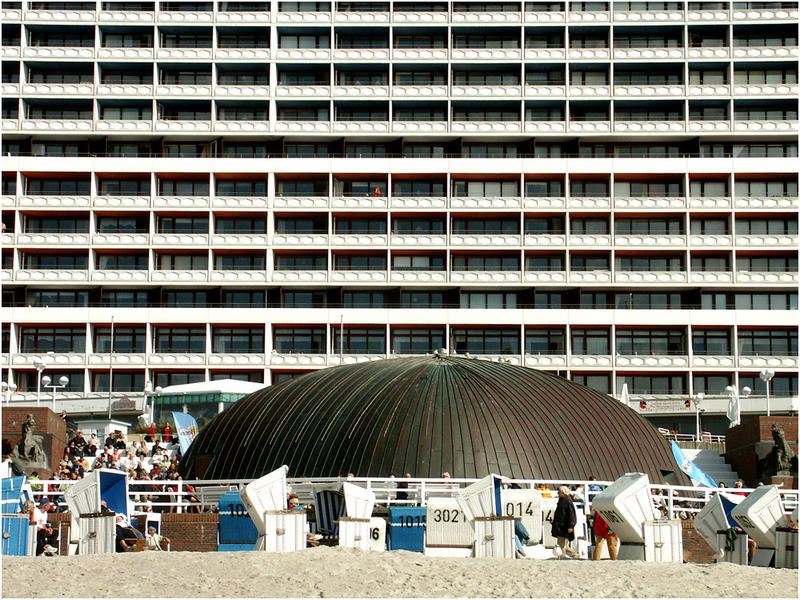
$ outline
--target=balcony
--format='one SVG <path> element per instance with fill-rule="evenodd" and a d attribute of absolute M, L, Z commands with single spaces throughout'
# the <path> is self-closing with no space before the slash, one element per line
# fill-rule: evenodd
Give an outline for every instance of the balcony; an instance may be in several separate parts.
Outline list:
<path fill-rule="evenodd" d="M 268 24 L 271 19 L 271 13 L 268 11 L 243 11 L 239 12 L 227 11 L 217 11 L 215 15 L 216 23 L 221 24 L 252 24 L 256 23 L 263 24 Z"/>
<path fill-rule="evenodd" d="M 326 196 L 285 196 L 278 195 L 273 200 L 275 208 L 290 208 L 295 209 L 318 208 L 328 208 L 330 199 Z"/>
<path fill-rule="evenodd" d="M 524 16 L 525 23 L 564 23 L 566 19 L 566 16 L 564 12 L 547 12 L 543 11 L 541 12 L 536 11 L 532 12 L 526 12 Z"/>
<path fill-rule="evenodd" d="M 715 84 L 690 84 L 688 87 L 688 92 L 689 96 L 694 97 L 706 96 L 710 98 L 714 98 L 722 96 L 729 96 L 731 92 L 731 89 L 729 85 Z"/>
<path fill-rule="evenodd" d="M 731 18 L 728 10 L 722 9 L 690 10 L 687 14 L 687 20 L 690 22 L 702 22 L 716 24 L 727 21 Z"/>
<path fill-rule="evenodd" d="M 153 353 L 149 355 L 149 366 L 205 366 L 206 362 L 206 354 L 194 353 Z"/>
<path fill-rule="evenodd" d="M 578 271 L 572 270 L 569 274 L 569 283 L 612 283 L 612 271 L 598 270 Z"/>
<path fill-rule="evenodd" d="M 392 121 L 392 132 L 397 133 L 444 133 L 448 131 L 448 125 L 447 121 Z"/>
<path fill-rule="evenodd" d="M 96 90 L 96 95 L 101 96 L 136 97 L 138 96 L 145 97 L 153 97 L 154 89 L 153 85 L 139 84 L 98 84 Z"/>
<path fill-rule="evenodd" d="M 218 120 L 213 123 L 213 132 L 229 133 L 250 132 L 266 132 L 270 131 L 270 122 L 266 120 Z"/>
<path fill-rule="evenodd" d="M 267 273 L 263 270 L 211 270 L 210 282 L 233 283 L 267 283 Z"/>
<path fill-rule="evenodd" d="M 652 97 L 682 97 L 686 91 L 684 85 L 660 85 L 662 84 L 648 85 L 644 84 L 642 85 L 614 85 L 614 96 L 627 98 Z"/>
<path fill-rule="evenodd" d="M 690 235 L 689 240 L 690 247 L 695 248 L 716 248 L 731 247 L 733 244 L 733 236 L 729 235 Z"/>
<path fill-rule="evenodd" d="M 98 48 L 98 59 L 130 60 L 141 61 L 154 61 L 155 51 L 153 48 Z"/>
<path fill-rule="evenodd" d="M 328 48 L 298 48 L 286 49 L 280 48 L 276 50 L 276 59 L 281 60 L 293 60 L 316 61 L 330 61 L 331 57 L 331 50 Z"/>
<path fill-rule="evenodd" d="M 65 47 L 43 46 L 28 46 L 23 49 L 23 56 L 27 59 L 31 58 L 48 59 L 86 59 L 90 60 L 94 59 L 95 51 L 94 47 Z"/>
<path fill-rule="evenodd" d="M 613 357 L 610 355 L 579 355 L 573 354 L 570 358 L 570 368 L 586 368 L 607 367 L 611 367 L 613 362 Z"/>
<path fill-rule="evenodd" d="M 272 238 L 272 243 L 274 247 L 327 247 L 329 243 L 329 238 L 327 234 L 321 233 L 275 233 Z"/>
<path fill-rule="evenodd" d="M 694 355 L 691 359 L 691 365 L 693 369 L 708 368 L 735 368 L 735 361 L 733 356 L 717 355 Z"/>
<path fill-rule="evenodd" d="M 447 11 L 439 12 L 411 11 L 408 12 L 402 11 L 400 12 L 394 12 L 392 15 L 393 22 L 400 24 L 410 23 L 419 24 L 448 23 L 449 16 Z"/>
<path fill-rule="evenodd" d="M 738 368 L 747 369 L 777 368 L 786 369 L 792 369 L 796 371 L 798 368 L 798 356 L 747 356 L 739 355 L 738 360 Z"/>
<path fill-rule="evenodd" d="M 269 356 L 269 362 L 270 366 L 327 366 L 327 354 L 301 354 L 287 353 L 283 354 L 279 353 L 274 353 Z"/>
<path fill-rule="evenodd" d="M 89 275 L 88 270 L 44 269 L 21 269 L 13 272 L 13 279 L 17 282 L 30 282 L 55 283 L 67 281 L 76 282 L 83 282 L 88 281 Z"/>
<path fill-rule="evenodd" d="M 392 246 L 415 247 L 421 247 L 428 248 L 437 246 L 443 248 L 447 246 L 447 237 L 443 234 L 392 234 L 390 238 L 390 243 Z"/>
<path fill-rule="evenodd" d="M 570 234 L 568 237 L 568 244 L 572 247 L 610 247 L 612 244 L 611 235 L 585 234 Z"/>
<path fill-rule="evenodd" d="M 346 271 L 336 270 L 330 271 L 330 282 L 353 283 L 365 283 L 386 282 L 388 278 L 386 270 L 350 270 Z"/>
<path fill-rule="evenodd" d="M 483 98 L 511 97 L 518 98 L 521 96 L 521 87 L 512 85 L 500 85 L 496 86 L 486 85 L 452 85 L 451 94 L 454 97 Z"/>
<path fill-rule="evenodd" d="M 562 97 L 566 96 L 566 86 L 562 85 L 524 85 L 524 93 L 525 97 L 534 97 L 538 98 L 543 97 Z"/>
<path fill-rule="evenodd" d="M 148 271 L 144 270 L 93 270 L 91 273 L 91 281 L 99 283 L 110 282 L 115 283 L 119 282 L 124 283 L 145 283 L 149 280 Z"/>
<path fill-rule="evenodd" d="M 777 132 L 796 133 L 798 129 L 798 120 L 736 120 L 734 123 L 734 131 L 739 132 Z"/>
<path fill-rule="evenodd" d="M 276 96 L 280 97 L 301 98 L 329 98 L 331 95 L 331 87 L 327 85 L 288 86 L 280 85 L 276 89 Z M 269 95 L 269 88 L 265 87 L 265 95 Z M 250 86 L 240 86 L 244 89 L 250 88 Z M 218 94 L 219 86 L 216 90 Z"/>
<path fill-rule="evenodd" d="M 390 274 L 389 281 L 393 283 L 447 283 L 447 275 L 446 271 L 396 271 L 392 270 Z"/>
<path fill-rule="evenodd" d="M 448 61 L 448 48 L 392 48 L 392 61 L 421 60 L 425 60 Z"/>
<path fill-rule="evenodd" d="M 87 362 L 89 366 L 103 366 L 108 367 L 112 359 L 115 367 L 136 366 L 142 366 L 146 364 L 146 357 L 145 353 L 126 353 L 114 352 L 113 357 L 106 353 L 89 353 Z"/>
<path fill-rule="evenodd" d="M 568 200 L 568 207 L 571 209 L 611 209 L 611 197 L 587 196 L 571 196 Z"/>
<path fill-rule="evenodd" d="M 689 364 L 689 357 L 685 355 L 622 355 L 617 354 L 615 357 L 615 368 L 688 368 Z"/>
<path fill-rule="evenodd" d="M 689 197 L 689 209 L 726 209 L 731 207 L 731 197 Z"/>
<path fill-rule="evenodd" d="M 521 283 L 521 275 L 520 271 L 451 271 L 449 280 L 453 283 Z"/>
<path fill-rule="evenodd" d="M 521 49 L 509 48 L 453 48 L 451 51 L 451 60 L 456 61 L 462 60 L 497 61 L 520 61 L 522 53 Z"/>
<path fill-rule="evenodd" d="M 268 237 L 266 234 L 252 233 L 238 233 L 234 234 L 226 233 L 219 233 L 211 235 L 211 245 L 215 247 L 246 247 L 250 248 L 257 247 L 266 247 L 268 243 Z"/>
<path fill-rule="evenodd" d="M 735 241 L 737 248 L 747 248 L 749 249 L 766 247 L 771 249 L 798 248 L 798 235 L 735 235 Z"/>
<path fill-rule="evenodd" d="M 153 127 L 153 120 L 99 120 L 94 123 L 95 131 L 104 132 L 141 132 L 152 131 Z"/>
<path fill-rule="evenodd" d="M 155 13 L 150 11 L 135 11 L 131 10 L 121 11 L 110 11 L 100 10 L 97 15 L 98 21 L 101 23 L 129 24 L 148 23 L 153 23 L 155 19 Z"/>
<path fill-rule="evenodd" d="M 769 47 L 733 47 L 733 58 L 762 59 L 777 58 L 788 59 L 797 58 L 800 54 L 797 46 L 792 47 L 784 46 L 773 46 Z"/>
<path fill-rule="evenodd" d="M 797 285 L 798 281 L 798 272 L 763 272 L 737 271 L 735 275 L 735 279 L 737 283 L 741 283 L 756 284 L 756 283 Z"/>
<path fill-rule="evenodd" d="M 332 246 L 347 246 L 386 247 L 388 243 L 388 236 L 384 234 L 368 235 L 370 234 L 334 234 L 330 236 L 330 242 Z"/>
<path fill-rule="evenodd" d="M 537 235 L 526 234 L 524 237 L 524 245 L 529 248 L 531 247 L 552 249 L 553 248 L 566 248 L 566 235 L 562 234 L 535 234 Z"/>
<path fill-rule="evenodd" d="M 388 61 L 390 52 L 388 48 L 338 48 L 333 51 L 333 56 L 334 60 L 355 60 L 378 61 Z"/>
<path fill-rule="evenodd" d="M 581 121 L 571 120 L 569 123 L 569 131 L 574 132 L 589 133 L 611 132 L 611 121 Z"/>
<path fill-rule="evenodd" d="M 637 283 L 654 284 L 677 283 L 688 283 L 688 273 L 684 271 L 615 271 L 614 279 L 616 283 Z"/>
<path fill-rule="evenodd" d="M 345 97 L 389 97 L 389 87 L 378 85 L 337 85 L 333 87 L 333 95 L 338 98 Z"/>
<path fill-rule="evenodd" d="M 529 368 L 544 369 L 567 369 L 567 359 L 566 355 L 530 354 L 525 354 L 525 366 Z"/>
<path fill-rule="evenodd" d="M 786 96 L 797 97 L 800 92 L 800 87 L 796 84 L 764 84 L 754 85 L 733 85 L 733 94 L 737 96 Z"/>
<path fill-rule="evenodd" d="M 89 234 L 71 233 L 23 233 L 21 232 L 17 234 L 17 244 L 23 246 L 88 246 L 89 242 Z"/>
<path fill-rule="evenodd" d="M 672 47 L 660 47 L 656 48 L 614 48 L 613 56 L 615 60 L 682 60 L 684 57 L 684 49 Z"/>
<path fill-rule="evenodd" d="M 46 355 L 48 368 L 52 367 L 69 366 L 85 366 L 86 362 L 86 356 L 84 352 L 59 352 L 49 353 L 27 353 L 11 354 L 11 361 L 13 365 L 22 367 L 27 366 L 33 367 L 35 363 L 41 361 L 44 354 Z M 42 389 L 42 400 L 45 399 L 46 390 Z"/>
<path fill-rule="evenodd" d="M 657 23 L 661 24 L 666 23 L 681 23 L 684 19 L 684 14 L 682 10 L 647 11 L 647 10 L 615 10 L 613 16 L 615 23 L 636 23 L 634 24 L 644 23 L 648 24 Z"/>
<path fill-rule="evenodd" d="M 736 9 L 733 11 L 732 18 L 735 21 L 753 21 L 758 22 L 780 20 L 796 23 L 798 19 L 798 9 L 784 9 L 778 8 L 776 9 L 756 9 L 742 10 Z"/>
<path fill-rule="evenodd" d="M 492 196 L 470 196 L 466 197 L 452 197 L 450 203 L 451 208 L 456 209 L 502 209 L 509 208 L 514 209 L 520 207 L 520 197 L 516 196 L 502 196 L 498 197 Z"/>
<path fill-rule="evenodd" d="M 734 280 L 732 272 L 714 271 L 693 271 L 689 273 L 689 282 L 695 284 L 731 284 Z"/>
<path fill-rule="evenodd" d="M 312 270 L 308 271 L 294 270 L 287 270 L 285 271 L 277 270 L 272 273 L 272 282 L 277 283 L 323 283 L 328 281 L 328 270 Z"/>
<path fill-rule="evenodd" d="M 456 133 L 521 133 L 521 125 L 519 121 L 453 121 L 451 124 L 451 132 Z"/>
<path fill-rule="evenodd" d="M 26 119 L 21 122 L 21 130 L 29 132 L 68 132 L 72 133 L 81 132 L 91 132 L 93 129 L 93 121 L 80 119 Z"/>
<path fill-rule="evenodd" d="M 566 59 L 567 51 L 565 48 L 526 48 L 524 52 L 525 61 L 562 61 Z"/>
<path fill-rule="evenodd" d="M 611 86 L 605 85 L 570 85 L 568 89 L 570 98 L 607 98 L 611 96 Z"/>
<path fill-rule="evenodd" d="M 649 248 L 653 249 L 674 248 L 682 248 L 686 246 L 686 237 L 682 235 L 614 235 L 614 246 L 620 248 Z"/>
<path fill-rule="evenodd" d="M 690 120 L 688 124 L 688 132 L 727 132 L 731 131 L 731 122 L 726 120 Z"/>
<path fill-rule="evenodd" d="M 565 132 L 567 127 L 566 121 L 525 121 L 525 132 L 528 133 L 553 132 Z"/>
<path fill-rule="evenodd" d="M 392 196 L 390 204 L 392 209 L 402 208 L 406 209 L 427 208 L 433 208 L 442 209 L 447 207 L 447 197 L 412 196 L 408 197 L 402 196 Z"/>
<path fill-rule="evenodd" d="M 156 94 L 160 97 L 194 97 L 201 96 L 210 97 L 212 93 L 212 87 L 210 83 L 206 85 L 160 85 L 156 86 Z"/>
<path fill-rule="evenodd" d="M 524 283 L 567 283 L 567 271 L 524 271 Z"/>
<path fill-rule="evenodd" d="M 201 48 L 188 47 L 184 48 L 159 48 L 156 55 L 157 59 L 162 60 L 211 60 L 213 57 L 213 50 L 210 48 Z"/>
<path fill-rule="evenodd" d="M 209 236 L 206 234 L 172 233 L 154 233 L 151 238 L 151 243 L 156 246 L 180 246 L 203 247 L 208 247 L 209 243 Z"/>
<path fill-rule="evenodd" d="M 712 47 L 689 47 L 686 53 L 688 59 L 722 59 L 729 58 L 731 54 L 731 48 L 726 46 Z"/>
<path fill-rule="evenodd" d="M 20 208 L 88 208 L 91 204 L 91 199 L 89 196 L 67 195 L 41 196 L 39 195 L 24 195 L 19 197 L 18 202 Z"/>
<path fill-rule="evenodd" d="M 209 208 L 211 199 L 207 196 L 156 196 L 153 201 L 153 208 Z"/>
<path fill-rule="evenodd" d="M 571 10 L 569 14 L 569 22 L 592 23 L 608 23 L 610 20 L 610 13 L 606 11 L 579 11 Z"/>
<path fill-rule="evenodd" d="M 333 121 L 332 128 L 334 133 L 388 133 L 390 130 L 390 121 Z"/>
<path fill-rule="evenodd" d="M 756 196 L 736 196 L 734 203 L 736 209 L 769 209 L 773 208 L 784 209 L 797 209 L 800 205 L 799 200 L 797 196 L 770 196 L 766 197 Z"/>
<path fill-rule="evenodd" d="M 140 233 L 93 233 L 91 237 L 91 242 L 93 246 L 107 246 L 111 247 L 118 246 L 142 246 L 146 247 L 150 242 L 150 235 L 145 231 Z"/>
<path fill-rule="evenodd" d="M 335 24 L 349 23 L 362 24 L 385 23 L 389 23 L 390 19 L 390 12 L 362 12 L 336 12 L 333 19 Z"/>
<path fill-rule="evenodd" d="M 681 120 L 659 121 L 627 121 L 619 120 L 614 122 L 614 132 L 639 133 L 647 132 L 672 133 L 684 132 L 686 127 L 685 121 Z"/>
<path fill-rule="evenodd" d="M 648 196 L 614 196 L 614 208 L 637 209 L 683 209 L 686 205 L 686 199 L 682 196 L 670 196 L 666 197 Z"/>
<path fill-rule="evenodd" d="M 523 207 L 526 209 L 566 209 L 566 198 L 554 196 L 550 197 L 526 196 L 523 200 Z"/>
<path fill-rule="evenodd" d="M 491 24 L 513 24 L 522 22 L 522 16 L 521 12 L 503 11 L 495 12 L 452 12 L 450 21 L 454 24 L 463 24 L 461 23 L 478 24 L 482 23 Z"/>
<path fill-rule="evenodd" d="M 357 208 L 376 209 L 385 209 L 388 205 L 388 197 L 384 196 L 334 196 L 331 200 L 331 208 L 355 209 Z"/>
<path fill-rule="evenodd" d="M 151 204 L 151 196 L 96 196 L 91 199 L 91 205 L 96 208 L 149 208 Z"/>
<path fill-rule="evenodd" d="M 611 57 L 611 50 L 608 48 L 568 48 L 568 60 L 603 60 L 608 61 Z"/>
<path fill-rule="evenodd" d="M 483 234 L 450 234 L 450 243 L 451 247 L 476 247 L 519 248 L 521 244 L 521 236 L 517 235 Z"/>
<path fill-rule="evenodd" d="M 156 270 L 151 272 L 150 277 L 151 281 L 155 282 L 174 283 L 181 283 L 204 282 L 208 281 L 209 275 L 207 270 Z"/>
<path fill-rule="evenodd" d="M 305 133 L 326 133 L 331 131 L 331 122 L 326 120 L 327 121 L 282 121 L 280 120 L 275 122 L 275 131 L 278 132 Z"/>
<path fill-rule="evenodd" d="M 62 24 L 82 24 L 95 22 L 96 14 L 94 10 L 27 10 L 24 14 L 25 22 L 42 23 L 50 25 L 55 23 Z"/>
<path fill-rule="evenodd" d="M 30 84 L 22 84 L 22 94 L 29 95 L 46 95 L 69 96 L 94 96 L 94 85 L 90 83 L 81 84 L 77 83 L 72 84 L 68 83 L 61 84 L 49 83 L 42 83 Z"/>
<path fill-rule="evenodd" d="M 332 19 L 332 16 L 330 12 L 319 12 L 310 11 L 306 12 L 278 12 L 276 18 L 276 23 L 288 23 L 304 25 L 309 24 L 331 23 Z"/>
<path fill-rule="evenodd" d="M 259 60 L 268 61 L 271 56 L 271 50 L 268 48 L 218 48 L 215 52 L 215 60 Z"/>

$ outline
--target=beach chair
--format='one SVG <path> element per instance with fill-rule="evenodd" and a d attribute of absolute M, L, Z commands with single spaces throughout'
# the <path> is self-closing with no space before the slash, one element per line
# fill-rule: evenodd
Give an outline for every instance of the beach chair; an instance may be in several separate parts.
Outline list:
<path fill-rule="evenodd" d="M 503 478 L 495 474 L 490 474 L 461 490 L 455 492 L 454 498 L 473 528 L 473 552 L 476 557 L 514 558 L 515 554 L 514 539 L 514 517 L 504 517 L 501 496 L 501 491 Z"/>
<path fill-rule="evenodd" d="M 731 516 L 758 545 L 756 552 L 751 564 L 755 566 L 769 566 L 774 555 L 777 544 L 777 528 L 788 528 L 789 523 L 782 506 L 777 485 L 766 485 L 758 487 L 731 510 Z"/>
<path fill-rule="evenodd" d="M 370 537 L 371 517 L 376 499 L 375 493 L 350 483 L 344 482 L 341 487 L 344 495 L 346 516 L 339 516 L 339 545 L 345 547 L 351 547 L 366 550 L 371 549 Z"/>
<path fill-rule="evenodd" d="M 747 534 L 736 535 L 732 549 L 726 549 L 727 543 L 728 531 L 734 523 L 730 513 L 744 497 L 734 494 L 714 493 L 704 507 L 697 514 L 694 521 L 694 528 L 711 548 L 715 559 L 722 562 L 747 565 Z"/>
<path fill-rule="evenodd" d="M 240 493 L 242 503 L 245 507 L 258 532 L 258 538 L 255 549 L 273 552 L 284 552 L 298 550 L 306 547 L 306 511 L 287 511 L 287 487 L 286 476 L 289 468 L 285 465 L 246 485 Z"/>
<path fill-rule="evenodd" d="M 323 536 L 323 538 L 328 540 L 338 538 L 338 522 L 341 517 L 346 516 L 346 504 L 341 484 L 321 484 L 313 486 L 313 490 L 316 518 L 316 533 Z"/>

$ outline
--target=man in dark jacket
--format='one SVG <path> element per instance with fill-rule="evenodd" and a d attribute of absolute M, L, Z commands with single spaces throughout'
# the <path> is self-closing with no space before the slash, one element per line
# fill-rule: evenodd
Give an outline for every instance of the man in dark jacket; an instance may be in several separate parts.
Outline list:
<path fill-rule="evenodd" d="M 557 540 L 557 545 L 561 550 L 561 554 L 560 558 L 570 557 L 571 558 L 577 558 L 578 554 L 569 546 L 569 542 L 575 539 L 574 528 L 577 522 L 576 512 L 567 487 L 562 485 L 558 490 L 558 502 L 553 517 L 551 533 Z"/>

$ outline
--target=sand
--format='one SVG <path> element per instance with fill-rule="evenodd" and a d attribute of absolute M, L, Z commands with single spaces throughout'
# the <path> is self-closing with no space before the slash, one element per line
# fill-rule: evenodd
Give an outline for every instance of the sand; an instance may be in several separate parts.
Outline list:
<path fill-rule="evenodd" d="M 272 554 L 257 552 L 204 553 L 192 552 L 148 552 L 95 556 L 43 557 L 2 557 L 2 597 L 154 598 L 353 597 L 426 598 L 497 597 L 520 598 L 630 598 L 639 597 L 662 598 L 797 598 L 799 571 L 720 564 L 704 565 L 623 561 L 531 560 L 436 558 L 403 551 L 365 553 L 357 550 L 323 546 L 294 553 Z"/>

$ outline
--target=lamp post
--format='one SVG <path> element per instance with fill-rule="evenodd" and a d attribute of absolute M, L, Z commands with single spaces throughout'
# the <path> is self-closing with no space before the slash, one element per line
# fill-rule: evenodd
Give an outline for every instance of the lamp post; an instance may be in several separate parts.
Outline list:
<path fill-rule="evenodd" d="M 4 394 L 6 398 L 6 402 L 7 406 L 10 406 L 10 402 L 11 398 L 17 389 L 16 385 L 12 383 L 11 384 L 4 382 L 0 382 L 0 388 Z"/>
<path fill-rule="evenodd" d="M 54 413 L 56 410 L 56 390 L 59 388 L 64 388 L 68 385 L 69 381 L 69 377 L 62 375 L 59 379 L 59 384 L 51 384 L 51 379 L 49 376 L 45 375 L 41 380 L 44 387 L 48 387 L 52 389 L 52 409 Z"/>
<path fill-rule="evenodd" d="M 693 402 L 695 407 L 696 417 L 696 440 L 699 444 L 701 438 L 700 415 L 700 411 L 699 407 L 704 398 L 704 393 L 696 393 L 693 398 Z"/>
<path fill-rule="evenodd" d="M 770 369 L 763 369 L 759 375 L 760 379 L 764 381 L 766 385 L 766 415 L 770 417 L 770 382 L 773 378 L 775 374 L 774 370 Z"/>
<path fill-rule="evenodd" d="M 40 359 L 34 359 L 33 364 L 37 371 L 37 391 L 36 406 L 39 407 L 40 405 L 41 392 L 42 372 L 46 369 L 46 365 L 44 361 Z"/>

